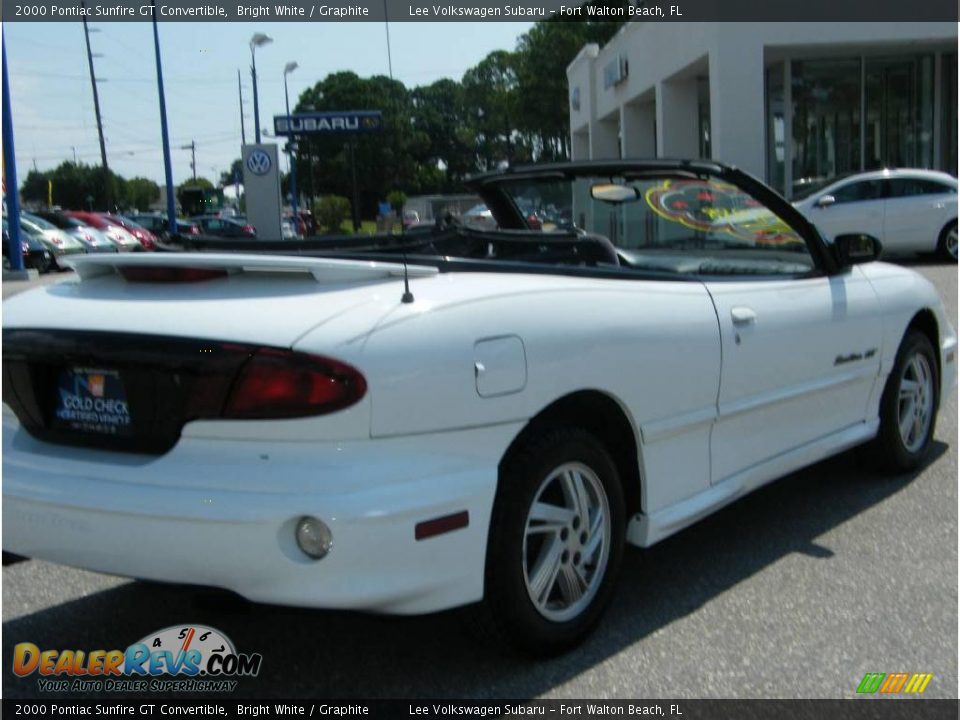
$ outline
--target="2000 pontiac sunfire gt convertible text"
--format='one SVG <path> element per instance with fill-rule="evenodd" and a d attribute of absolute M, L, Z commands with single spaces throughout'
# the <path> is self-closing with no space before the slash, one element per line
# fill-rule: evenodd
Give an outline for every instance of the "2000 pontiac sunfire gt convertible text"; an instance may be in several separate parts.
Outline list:
<path fill-rule="evenodd" d="M 555 653 L 585 637 L 610 598 L 625 544 L 649 546 L 779 476 L 864 442 L 883 469 L 901 472 L 925 461 L 941 399 L 955 384 L 957 338 L 931 285 L 914 271 L 875 262 L 879 243 L 865 235 L 842 235 L 829 244 L 789 203 L 741 171 L 709 162 L 655 161 L 555 165 L 515 169 L 470 180 L 498 223 L 495 230 L 468 229 L 450 218 L 400 237 L 328 238 L 290 243 L 185 237 L 170 253 L 83 257 L 73 261 L 79 280 L 40 288 L 4 303 L 3 547 L 15 553 L 131 577 L 222 586 L 257 601 L 419 614 L 476 602 L 491 629 L 528 652 Z"/>

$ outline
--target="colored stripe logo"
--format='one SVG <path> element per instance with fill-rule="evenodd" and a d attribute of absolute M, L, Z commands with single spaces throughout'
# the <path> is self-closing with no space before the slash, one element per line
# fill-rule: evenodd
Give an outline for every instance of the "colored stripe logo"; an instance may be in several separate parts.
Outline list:
<path fill-rule="evenodd" d="M 857 694 L 899 694 L 903 693 L 914 694 L 920 694 L 924 692 L 933 677 L 933 673 L 916 673 L 898 672 L 896 673 L 867 673 L 862 680 L 856 690 Z"/>

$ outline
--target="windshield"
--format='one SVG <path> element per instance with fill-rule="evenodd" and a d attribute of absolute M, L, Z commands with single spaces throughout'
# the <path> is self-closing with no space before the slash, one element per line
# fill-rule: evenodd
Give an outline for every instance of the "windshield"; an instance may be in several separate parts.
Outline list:
<path fill-rule="evenodd" d="M 512 201 L 524 213 L 532 209 L 543 219 L 543 232 L 577 231 L 604 236 L 617 248 L 622 264 L 651 269 L 685 273 L 732 273 L 795 274 L 813 270 L 814 264 L 804 240 L 792 227 L 757 200 L 736 186 L 712 177 L 660 176 L 637 179 L 593 177 L 507 181 L 502 185 Z"/>
<path fill-rule="evenodd" d="M 41 230 L 53 230 L 57 229 L 55 225 L 40 217 L 26 213 L 22 214 L 23 219 L 31 223 Z"/>

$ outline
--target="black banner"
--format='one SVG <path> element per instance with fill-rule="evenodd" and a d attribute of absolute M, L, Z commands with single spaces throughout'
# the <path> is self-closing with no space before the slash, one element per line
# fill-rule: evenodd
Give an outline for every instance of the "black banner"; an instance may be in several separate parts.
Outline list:
<path fill-rule="evenodd" d="M 907 3 L 900 0 L 808 0 L 788 3 L 763 0 L 640 0 L 583 4 L 578 0 L 387 0 L 282 0 L 272 3 L 247 0 L 162 0 L 154 5 L 147 0 L 108 0 L 83 3 L 79 0 L 2 0 L 3 21 L 66 22 L 83 19 L 99 22 L 150 21 L 155 13 L 158 20 L 166 22 L 227 21 L 288 22 L 359 22 L 452 21 L 517 22 L 544 20 L 554 17 L 576 20 L 617 21 L 723 22 L 732 21 L 817 21 L 846 22 L 957 21 L 960 14 L 956 0 L 928 0 L 918 3 Z"/>
<path fill-rule="evenodd" d="M 790 720 L 794 719 L 829 720 L 956 720 L 957 700 L 638 700 L 490 700 L 474 701 L 452 700 L 272 700 L 215 701 L 202 699 L 101 701 L 81 700 L 52 700 L 20 701 L 3 699 L 3 713 L 8 718 L 29 716 L 52 717 L 76 716 L 161 717 L 293 717 L 316 718 L 420 718 L 424 719 L 478 717 L 550 717 L 554 718 L 669 717 L 681 720 Z"/>

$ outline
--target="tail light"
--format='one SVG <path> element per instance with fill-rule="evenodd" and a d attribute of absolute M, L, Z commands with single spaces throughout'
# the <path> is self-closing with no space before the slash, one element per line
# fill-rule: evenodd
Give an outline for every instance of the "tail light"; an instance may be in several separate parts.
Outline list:
<path fill-rule="evenodd" d="M 199 226 L 195 225 L 191 225 L 189 229 L 189 234 L 195 235 L 199 235 L 200 231 Z"/>
<path fill-rule="evenodd" d="M 366 380 L 358 370 L 346 364 L 329 358 L 275 349 L 263 348 L 256 351 L 243 368 L 229 395 L 223 417 L 237 419 L 265 419 L 292 418 L 326 414 L 351 406 L 360 400 L 366 393 Z"/>
<path fill-rule="evenodd" d="M 256 234 L 256 230 L 255 230 L 254 226 L 250 225 L 251 224 L 247 224 L 243 226 L 242 232 L 248 235 L 252 236 Z"/>

